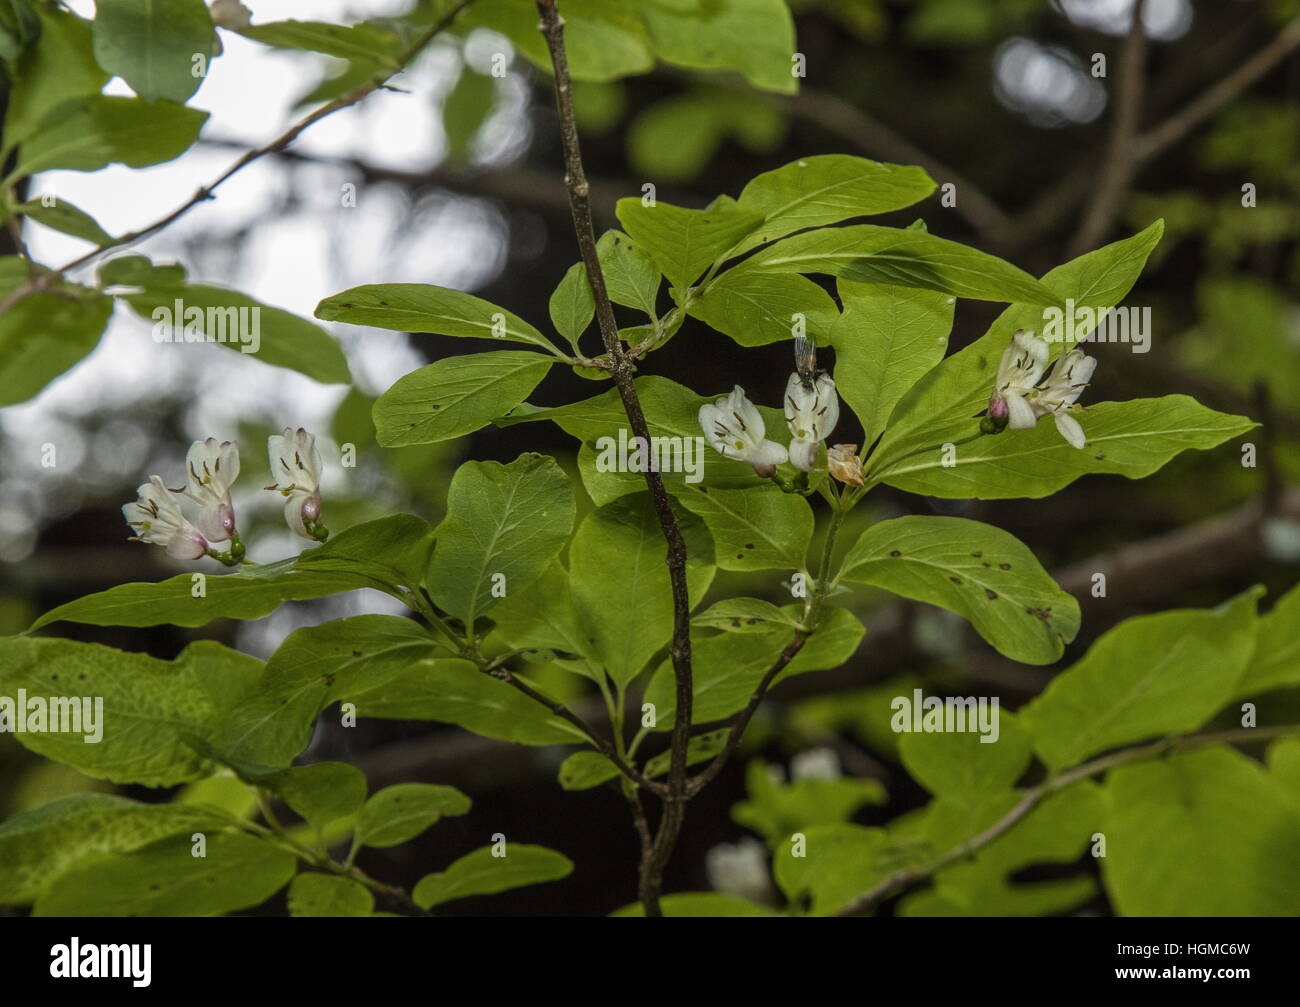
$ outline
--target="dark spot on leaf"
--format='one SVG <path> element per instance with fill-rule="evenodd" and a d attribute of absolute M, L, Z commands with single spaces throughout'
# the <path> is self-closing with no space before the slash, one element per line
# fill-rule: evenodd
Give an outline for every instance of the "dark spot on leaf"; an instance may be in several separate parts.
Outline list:
<path fill-rule="evenodd" d="M 948 578 L 951 582 L 957 585 L 960 585 L 964 582 L 958 577 L 953 575 Z"/>
<path fill-rule="evenodd" d="M 986 568 L 991 568 L 991 564 L 987 561 L 983 561 L 981 565 Z"/>
<path fill-rule="evenodd" d="M 747 620 L 748 625 L 753 625 L 761 623 L 765 621 L 759 617 L 752 617 Z"/>
<path fill-rule="evenodd" d="M 362 657 L 363 653 L 357 650 L 352 650 L 352 657 Z"/>
<path fill-rule="evenodd" d="M 983 554 L 981 551 L 976 551 L 971 553 L 972 558 L 982 558 Z"/>
<path fill-rule="evenodd" d="M 747 543 L 743 545 L 745 549 L 751 549 L 751 550 L 755 548 L 755 545 L 752 543 Z"/>
<path fill-rule="evenodd" d="M 737 559 L 743 559 L 744 557 L 744 553 L 742 552 L 743 553 L 738 553 L 736 556 Z"/>
<path fill-rule="evenodd" d="M 442 407 L 438 404 L 434 403 L 435 404 L 431 404 L 431 409 L 436 410 L 440 409 Z"/>
<path fill-rule="evenodd" d="M 889 554 L 891 558 L 899 558 L 903 554 L 898 550 L 892 550 Z"/>
<path fill-rule="evenodd" d="M 999 596 L 996 592 L 989 588 L 985 588 L 985 592 L 986 596 L 989 600 L 996 600 Z"/>
<path fill-rule="evenodd" d="M 1106 456 L 1104 455 L 1096 455 L 1098 456 L 1094 456 L 1097 461 L 1106 460 Z"/>
<path fill-rule="evenodd" d="M 1004 563 L 999 563 L 999 568 L 1003 570 L 1010 570 L 1012 567 L 1010 563 Z"/>
<path fill-rule="evenodd" d="M 742 625 L 741 620 L 737 617 L 732 617 L 731 623 L 733 627 L 739 627 Z"/>

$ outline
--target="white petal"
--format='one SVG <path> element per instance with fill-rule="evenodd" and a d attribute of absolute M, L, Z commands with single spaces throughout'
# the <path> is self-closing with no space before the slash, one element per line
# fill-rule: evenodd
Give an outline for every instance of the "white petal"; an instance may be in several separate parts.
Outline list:
<path fill-rule="evenodd" d="M 1009 391 L 1004 397 L 1008 408 L 1008 426 L 1012 429 L 1026 429 L 1033 428 L 1036 424 L 1037 418 L 1031 405 L 1022 396 Z"/>
<path fill-rule="evenodd" d="M 785 446 L 770 440 L 764 440 L 747 452 L 744 459 L 752 464 L 774 465 L 786 462 L 789 455 Z"/>
<path fill-rule="evenodd" d="M 821 442 L 796 438 L 789 443 L 789 460 L 793 466 L 803 471 L 812 471 Z"/>
<path fill-rule="evenodd" d="M 1056 413 L 1054 419 L 1058 430 L 1067 442 L 1077 449 L 1085 448 L 1086 436 L 1080 424 L 1069 413 Z"/>
<path fill-rule="evenodd" d="M 740 387 L 736 386 L 731 396 L 730 407 L 733 414 L 728 425 L 741 437 L 750 443 L 758 443 L 764 438 L 765 425 L 762 417 L 756 406 L 749 401 Z"/>
<path fill-rule="evenodd" d="M 820 406 L 825 406 L 825 411 L 817 420 L 817 434 L 822 440 L 828 437 L 837 425 L 840 412 L 840 405 L 835 383 L 829 375 L 824 375 L 817 380 L 817 387 Z"/>

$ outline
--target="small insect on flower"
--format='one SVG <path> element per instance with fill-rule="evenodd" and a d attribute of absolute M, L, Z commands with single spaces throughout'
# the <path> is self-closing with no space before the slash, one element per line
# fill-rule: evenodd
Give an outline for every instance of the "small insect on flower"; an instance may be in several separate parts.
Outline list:
<path fill-rule="evenodd" d="M 769 478 L 776 473 L 776 465 L 788 460 L 786 447 L 764 438 L 765 428 L 763 419 L 758 410 L 746 397 L 743 389 L 737 385 L 730 394 L 700 407 L 698 417 L 703 433 L 713 448 L 725 457 L 748 462 L 761 477 Z"/>
<path fill-rule="evenodd" d="M 209 554 L 209 545 L 202 533 L 189 522 L 159 476 L 152 475 L 149 482 L 137 487 L 138 500 L 123 505 L 122 512 L 127 522 L 137 534 L 131 540 L 163 546 L 170 557 L 179 560 L 194 560 Z"/>
<path fill-rule="evenodd" d="M 268 436 L 268 453 L 270 466 L 276 483 L 264 489 L 280 492 L 286 498 L 284 512 L 286 521 L 292 530 L 302 537 L 323 542 L 329 532 L 319 524 L 322 503 L 319 488 L 319 481 L 323 466 L 321 455 L 315 445 L 315 436 L 300 427 L 296 431 L 286 427 L 281 435 Z"/>
<path fill-rule="evenodd" d="M 817 367 L 815 336 L 808 334 L 794 337 L 795 371 L 788 381 L 785 400 L 785 417 L 792 436 L 788 451 L 791 464 L 804 471 L 811 471 L 822 441 L 830 434 L 838 421 L 839 401 L 834 381 L 828 372 Z"/>

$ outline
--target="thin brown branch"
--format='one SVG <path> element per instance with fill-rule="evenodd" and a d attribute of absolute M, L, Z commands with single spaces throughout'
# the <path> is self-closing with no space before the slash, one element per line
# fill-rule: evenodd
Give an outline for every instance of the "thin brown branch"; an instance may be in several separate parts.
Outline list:
<path fill-rule="evenodd" d="M 229 179 L 257 160 L 287 147 L 311 126 L 336 112 L 358 103 L 375 91 L 386 87 L 389 80 L 404 69 L 435 36 L 451 25 L 462 10 L 475 0 L 457 0 L 450 9 L 416 37 L 399 57 L 394 70 L 332 100 L 309 113 L 268 144 L 246 152 L 211 183 L 198 189 L 188 200 L 161 218 L 137 230 L 123 234 L 70 261 L 57 270 L 34 277 L 14 291 L 0 303 L 0 314 L 19 301 L 48 287 L 63 274 L 87 264 L 106 251 L 141 240 L 166 228 L 199 204 L 213 198 L 216 190 Z"/>
<path fill-rule="evenodd" d="M 1300 724 L 1277 727 L 1247 728 L 1162 739 L 1156 742 L 1122 750 L 1070 769 L 1026 791 L 1018 802 L 1000 819 L 982 831 L 959 843 L 927 864 L 894 872 L 836 912 L 837 916 L 852 916 L 871 911 L 883 900 L 893 896 L 985 847 L 1004 834 L 1027 815 L 1046 798 L 1081 780 L 1097 775 L 1118 766 L 1164 755 L 1174 751 L 1192 749 L 1218 743 L 1246 743 L 1300 733 Z"/>
<path fill-rule="evenodd" d="M 729 734 L 723 748 L 706 769 L 690 780 L 689 791 L 692 795 L 699 792 L 717 777 L 735 752 L 746 729 L 755 712 L 761 704 L 773 682 L 799 652 L 808 638 L 808 633 L 797 632 L 792 640 L 784 649 L 752 693 L 745 707 L 728 722 Z"/>
<path fill-rule="evenodd" d="M 648 915 L 661 915 L 659 896 L 664 870 L 680 832 L 686 800 L 686 768 L 693 700 L 690 633 L 690 607 L 685 572 L 687 555 L 685 544 L 660 474 L 647 470 L 644 477 L 667 545 L 667 563 L 674 605 L 674 630 L 669 652 L 674 671 L 676 691 L 676 715 L 671 742 L 671 759 L 664 809 L 652 850 L 641 872 L 641 900 Z M 536 0 L 541 20 L 539 27 L 547 43 L 554 73 L 557 109 L 566 169 L 566 182 L 576 236 L 595 302 L 597 320 L 609 360 L 609 368 L 634 435 L 649 440 L 649 430 L 633 381 L 634 366 L 624 351 L 599 262 L 589 202 L 589 186 L 585 176 L 574 113 L 570 77 L 563 36 L 564 23 L 553 0 Z"/>
<path fill-rule="evenodd" d="M 1084 213 L 1082 222 L 1069 244 L 1069 257 L 1073 258 L 1097 246 L 1113 225 L 1138 168 L 1134 140 L 1138 130 L 1145 87 L 1145 68 L 1147 40 L 1143 22 L 1145 0 L 1137 0 L 1132 9 L 1130 26 L 1121 52 L 1114 113 L 1107 150 L 1094 194 Z"/>

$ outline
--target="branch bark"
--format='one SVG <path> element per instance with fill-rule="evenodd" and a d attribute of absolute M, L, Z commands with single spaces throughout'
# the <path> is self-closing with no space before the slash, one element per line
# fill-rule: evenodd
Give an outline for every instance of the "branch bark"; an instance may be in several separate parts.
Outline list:
<path fill-rule="evenodd" d="M 686 546 L 662 480 L 658 472 L 646 471 L 645 479 L 667 546 L 666 559 L 673 598 L 674 628 L 669 653 L 675 675 L 676 711 L 671 740 L 671 759 L 662 817 L 648 857 L 643 858 L 639 894 L 647 915 L 662 915 L 659 902 L 663 871 L 675 846 L 683 820 L 687 794 L 686 766 L 693 701 L 693 683 L 689 629 L 690 607 L 686 579 Z M 634 435 L 649 440 L 649 429 L 633 382 L 634 364 L 623 348 L 598 257 L 589 201 L 589 185 L 585 176 L 573 107 L 571 82 L 563 36 L 564 23 L 554 0 L 535 0 L 541 19 L 539 27 L 547 44 L 554 72 L 557 109 L 566 169 L 566 183 L 576 236 L 596 307 L 596 316 L 609 361 L 609 368 Z"/>

